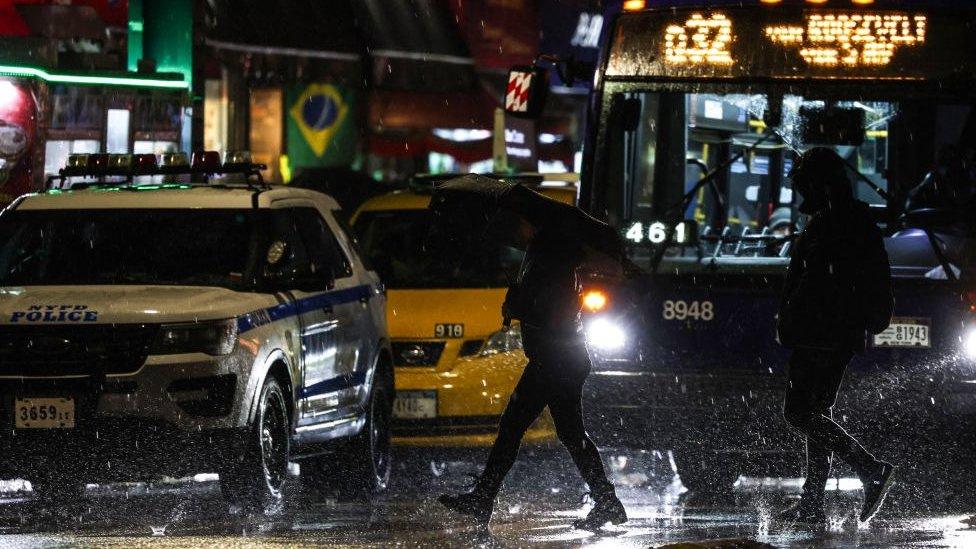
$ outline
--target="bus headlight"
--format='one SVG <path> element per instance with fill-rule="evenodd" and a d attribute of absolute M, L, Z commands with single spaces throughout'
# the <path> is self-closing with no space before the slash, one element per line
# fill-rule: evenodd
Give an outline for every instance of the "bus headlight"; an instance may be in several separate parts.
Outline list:
<path fill-rule="evenodd" d="M 589 346 L 600 351 L 616 351 L 621 349 L 627 344 L 627 334 L 621 325 L 605 317 L 598 317 L 592 319 L 587 322 L 585 330 L 586 341 Z"/>
<path fill-rule="evenodd" d="M 962 351 L 964 356 L 969 359 L 976 360 L 976 327 L 970 327 L 966 333 L 962 336 Z"/>

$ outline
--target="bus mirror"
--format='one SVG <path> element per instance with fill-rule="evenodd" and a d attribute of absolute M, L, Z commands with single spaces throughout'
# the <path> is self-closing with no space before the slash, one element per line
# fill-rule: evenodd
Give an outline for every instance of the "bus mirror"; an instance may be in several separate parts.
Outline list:
<path fill-rule="evenodd" d="M 906 212 L 901 217 L 902 224 L 906 227 L 912 228 L 916 228 L 928 231 L 947 231 L 958 222 L 958 215 L 954 210 L 943 208 L 921 208 Z"/>
<path fill-rule="evenodd" d="M 862 109 L 854 108 L 829 107 L 823 108 L 802 106 L 799 111 L 802 140 L 806 145 L 835 145 L 860 146 L 864 140 L 865 113 Z"/>
<path fill-rule="evenodd" d="M 548 93 L 549 83 L 549 71 L 540 67 L 528 66 L 514 66 L 510 71 L 504 104 L 506 113 L 518 118 L 535 119 L 542 114 Z"/>

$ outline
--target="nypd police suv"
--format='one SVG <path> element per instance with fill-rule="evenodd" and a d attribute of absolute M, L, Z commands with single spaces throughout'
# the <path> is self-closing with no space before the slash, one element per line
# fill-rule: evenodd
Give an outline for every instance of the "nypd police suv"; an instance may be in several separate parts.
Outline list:
<path fill-rule="evenodd" d="M 280 501 L 291 461 L 299 462 L 303 482 L 316 488 L 339 479 L 371 492 L 384 489 L 390 474 L 389 420 L 393 395 L 393 376 L 386 325 L 384 289 L 376 274 L 363 263 L 336 215 L 339 206 L 332 198 L 316 192 L 254 183 L 258 166 L 239 162 L 222 165 L 214 154 L 201 154 L 191 166 L 177 156 L 175 164 L 158 166 L 153 155 L 74 157 L 62 174 L 60 187 L 20 198 L 0 214 L 0 453 L 0 478 L 26 477 L 39 495 L 57 499 L 80 495 L 85 483 L 219 472 L 222 491 L 235 502 L 266 505 Z M 214 183 L 214 178 L 240 176 L 240 184 Z"/>

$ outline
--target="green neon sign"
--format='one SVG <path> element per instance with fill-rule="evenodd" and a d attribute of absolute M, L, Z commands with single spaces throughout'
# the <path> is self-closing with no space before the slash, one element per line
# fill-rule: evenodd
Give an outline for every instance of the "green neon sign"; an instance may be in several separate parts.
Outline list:
<path fill-rule="evenodd" d="M 173 89 L 188 89 L 188 83 L 182 80 L 169 80 L 138 77 L 116 76 L 92 76 L 52 73 L 40 68 L 0 65 L 0 75 L 6 76 L 39 78 L 52 83 L 99 85 L 108 85 L 134 87 L 149 87 Z"/>

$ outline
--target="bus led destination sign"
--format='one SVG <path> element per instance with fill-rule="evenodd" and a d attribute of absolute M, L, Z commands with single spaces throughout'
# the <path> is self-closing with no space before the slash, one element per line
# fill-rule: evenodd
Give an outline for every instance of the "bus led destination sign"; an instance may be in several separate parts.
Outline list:
<path fill-rule="evenodd" d="M 971 16 L 955 13 L 872 10 L 802 9 L 780 10 L 733 8 L 718 10 L 686 9 L 652 11 L 625 15 L 621 18 L 612 41 L 607 76 L 658 76 L 666 78 L 699 77 L 719 78 L 740 77 L 833 77 L 918 79 L 964 72 L 972 66 L 976 57 L 972 30 L 976 25 Z"/>
<path fill-rule="evenodd" d="M 886 65 L 890 63 L 896 48 L 916 46 L 925 42 L 927 17 L 923 15 L 893 14 L 817 14 L 807 14 L 804 26 L 779 25 L 767 26 L 764 33 L 772 42 L 798 48 L 803 59 L 810 64 L 830 66 L 843 65 L 853 67 L 861 65 Z"/>
<path fill-rule="evenodd" d="M 850 67 L 888 65 L 897 47 L 912 47 L 925 42 L 927 19 L 924 15 L 865 13 L 806 13 L 802 25 L 788 24 L 773 24 L 765 27 L 763 38 L 773 44 L 795 48 L 806 62 L 813 65 L 832 66 L 842 65 Z M 730 65 L 735 63 L 730 46 L 735 35 L 733 23 L 724 12 L 692 13 L 682 25 L 671 24 L 665 29 L 664 50 L 666 62 L 670 64 L 697 64 Z"/>

